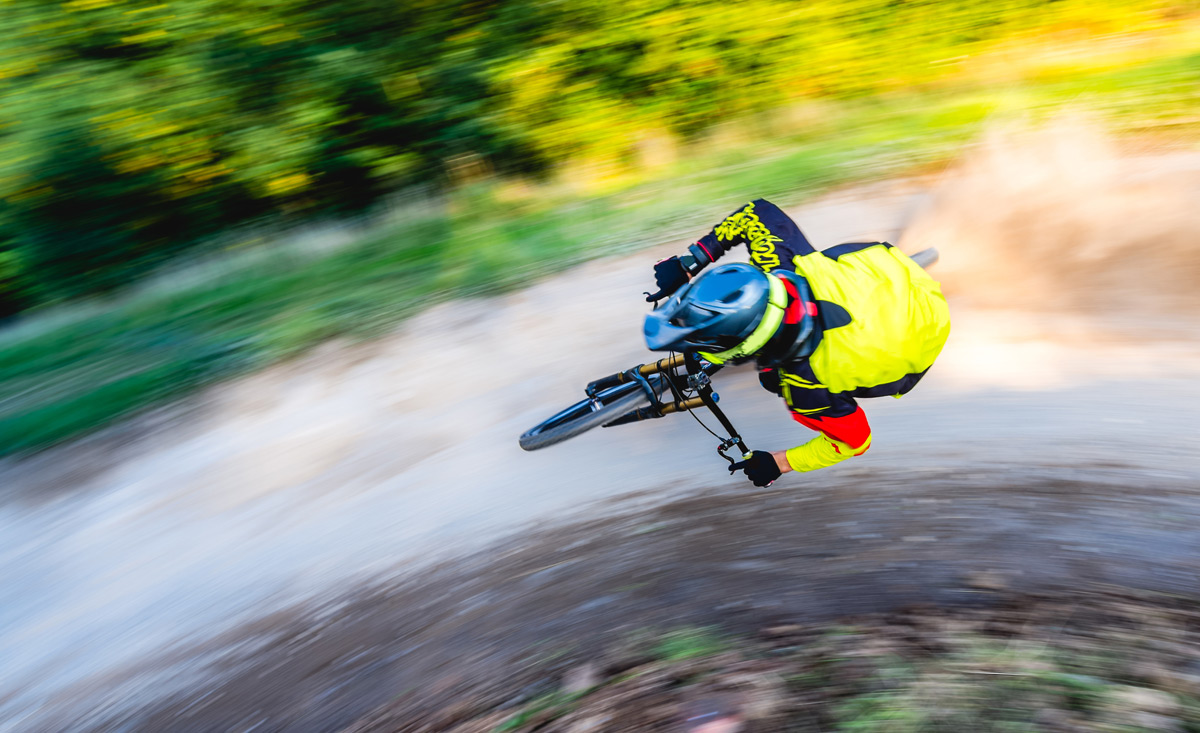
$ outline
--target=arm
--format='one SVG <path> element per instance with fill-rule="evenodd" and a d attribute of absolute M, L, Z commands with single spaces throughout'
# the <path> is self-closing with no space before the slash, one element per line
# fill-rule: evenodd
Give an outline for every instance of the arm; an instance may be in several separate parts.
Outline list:
<path fill-rule="evenodd" d="M 870 426 L 862 409 L 856 406 L 853 413 L 839 417 L 822 416 L 814 417 L 793 413 L 794 418 L 802 424 L 822 433 L 803 445 L 784 451 L 773 453 L 782 473 L 793 471 L 811 471 L 830 466 L 852 457 L 863 454 L 870 448 L 872 441 Z"/>
<path fill-rule="evenodd" d="M 731 472 L 742 469 L 756 486 L 768 486 L 782 474 L 793 471 L 811 471 L 830 466 L 866 452 L 871 444 L 871 431 L 864 413 L 850 397 L 838 394 L 832 394 L 817 385 L 810 389 L 796 386 L 804 380 L 795 381 L 795 376 L 787 375 L 782 378 L 782 390 L 795 419 L 802 424 L 821 433 L 807 443 L 785 451 L 755 451 L 742 462 L 731 467 Z"/>
<path fill-rule="evenodd" d="M 798 255 L 810 254 L 815 250 L 793 220 L 777 206 L 764 199 L 756 199 L 728 216 L 688 250 L 703 265 L 716 260 L 735 247 L 744 244 L 748 247 L 752 264 L 767 272 L 777 269 L 795 270 L 792 260 Z"/>
<path fill-rule="evenodd" d="M 730 214 L 699 240 L 689 247 L 689 254 L 679 257 L 671 257 L 656 264 L 655 273 L 658 292 L 647 297 L 647 301 L 656 301 L 671 294 L 704 268 L 738 245 L 745 244 L 750 249 L 750 262 L 767 273 L 775 269 L 795 270 L 793 260 L 798 255 L 810 254 L 815 251 L 794 221 L 775 205 L 764 199 L 756 199 Z"/>
<path fill-rule="evenodd" d="M 788 470 L 809 471 L 829 466 L 866 451 L 871 443 L 871 430 L 864 412 L 853 397 L 846 393 L 833 393 L 820 383 L 807 363 L 794 365 L 793 371 L 780 373 L 781 393 L 794 419 L 801 424 L 822 434 L 807 443 L 784 452 Z"/>

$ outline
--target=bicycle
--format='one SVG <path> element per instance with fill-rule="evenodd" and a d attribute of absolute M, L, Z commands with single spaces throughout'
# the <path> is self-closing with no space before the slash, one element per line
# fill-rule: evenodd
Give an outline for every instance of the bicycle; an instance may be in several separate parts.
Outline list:
<path fill-rule="evenodd" d="M 585 388 L 585 398 L 535 426 L 519 437 L 521 449 L 532 451 L 562 442 L 599 426 L 610 427 L 706 408 L 714 415 L 728 435 L 723 437 L 700 423 L 721 441 L 716 451 L 732 465 L 750 452 L 740 435 L 718 405 L 719 395 L 713 390 L 711 379 L 724 365 L 709 362 L 694 354 L 673 354 L 667 357 L 592 381 Z M 929 248 L 910 256 L 918 265 L 926 269 L 938 260 L 937 249 Z M 726 453 L 734 446 L 741 452 L 735 457 Z"/>

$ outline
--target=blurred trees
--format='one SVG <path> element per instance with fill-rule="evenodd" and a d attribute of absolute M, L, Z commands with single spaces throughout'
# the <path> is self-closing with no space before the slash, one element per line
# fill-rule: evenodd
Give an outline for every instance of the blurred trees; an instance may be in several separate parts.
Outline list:
<path fill-rule="evenodd" d="M 945 59 L 970 52 L 974 44 L 1040 29 L 1112 31 L 1179 13 L 1178 4 L 1132 0 L 764 0 L 676 2 L 668 0 L 262 0 L 251 4 L 230 0 L 8 0 L 0 21 L 0 316 L 37 303 L 115 288 L 174 254 L 231 225 L 278 211 L 293 215 L 360 210 L 387 192 L 417 182 L 447 183 L 463 168 L 535 175 L 569 159 L 628 166 L 644 134 L 695 136 L 722 119 L 817 96 L 856 96 L 935 82 L 946 73 Z"/>

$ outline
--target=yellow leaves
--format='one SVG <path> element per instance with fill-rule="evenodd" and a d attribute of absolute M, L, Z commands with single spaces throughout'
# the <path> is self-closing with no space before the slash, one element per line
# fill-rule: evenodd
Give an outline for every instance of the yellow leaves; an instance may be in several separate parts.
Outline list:
<path fill-rule="evenodd" d="M 115 0 L 72 0 L 64 4 L 64 8 L 71 11 L 82 11 L 93 10 L 108 7 L 115 4 Z"/>
<path fill-rule="evenodd" d="M 303 37 L 299 34 L 290 30 L 281 30 L 262 35 L 260 41 L 265 45 L 271 45 L 299 40 Z"/>
<path fill-rule="evenodd" d="M 176 125 L 169 123 L 160 124 L 143 134 L 139 135 L 139 137 L 164 137 L 175 134 L 180 131 L 180 128 Z"/>
<path fill-rule="evenodd" d="M 372 177 L 388 179 L 398 179 L 415 169 L 419 163 L 418 156 L 411 154 L 395 154 L 381 157 L 375 161 L 371 171 Z"/>
<path fill-rule="evenodd" d="M 169 9 L 167 4 L 159 4 L 157 5 L 140 7 L 124 11 L 123 15 L 135 15 L 145 13 L 156 12 Z"/>
<path fill-rule="evenodd" d="M 296 193 L 309 187 L 312 182 L 311 176 L 304 172 L 296 172 L 276 177 L 268 181 L 266 187 L 269 194 L 276 196 L 282 196 Z"/>
<path fill-rule="evenodd" d="M 157 153 L 147 152 L 129 158 L 118 160 L 115 167 L 118 172 L 122 174 L 131 174 L 144 172 L 155 168 L 165 163 L 166 159 Z"/>
<path fill-rule="evenodd" d="M 688 75 L 693 78 L 701 78 L 718 72 L 721 67 L 713 57 L 705 57 L 690 61 L 682 66 Z"/>
<path fill-rule="evenodd" d="M 91 121 L 100 129 L 117 138 L 132 138 L 138 140 L 150 140 L 174 135 L 181 131 L 179 126 L 169 122 L 161 122 L 156 120 L 153 113 L 126 108 L 105 114 L 92 117 Z"/>
<path fill-rule="evenodd" d="M 232 171 L 215 161 L 218 155 L 211 149 L 212 137 L 188 130 L 176 123 L 158 118 L 163 112 L 143 112 L 129 107 L 93 117 L 91 121 L 96 130 L 105 133 L 98 137 L 108 153 L 105 158 L 119 175 L 137 175 L 153 171 L 167 183 L 165 191 L 173 198 L 184 198 L 210 187 L 214 180 Z"/>
<path fill-rule="evenodd" d="M 274 23 L 269 25 L 248 29 L 245 33 L 257 37 L 258 42 L 264 45 L 272 45 L 301 39 L 303 36 L 281 23 Z"/>
<path fill-rule="evenodd" d="M 53 194 L 54 190 L 50 185 L 41 183 L 35 183 L 19 190 L 9 195 L 6 200 L 12 203 L 17 203 L 49 196 Z"/>
<path fill-rule="evenodd" d="M 37 64 L 30 60 L 23 60 L 15 64 L 4 66 L 0 66 L 0 80 L 15 78 L 38 72 L 39 68 Z"/>
<path fill-rule="evenodd" d="M 658 29 L 662 32 L 670 33 L 671 30 L 678 32 L 682 31 L 688 25 L 689 17 L 683 10 L 677 9 L 673 10 L 656 13 L 648 18 L 646 22 L 648 26 Z"/>
<path fill-rule="evenodd" d="M 168 36 L 168 32 L 164 29 L 159 28 L 129 36 L 122 37 L 121 41 L 127 45 L 143 44 L 164 38 Z"/>
<path fill-rule="evenodd" d="M 167 192 L 170 197 L 176 199 L 183 199 L 202 191 L 209 186 L 212 180 L 227 175 L 232 171 L 221 164 L 215 164 L 189 168 L 176 173 L 172 184 L 167 187 Z"/>
<path fill-rule="evenodd" d="M 389 100 L 394 101 L 416 98 L 422 94 L 422 88 L 418 76 L 413 73 L 400 73 L 391 75 L 382 80 L 382 87 Z"/>
<path fill-rule="evenodd" d="M 193 169 L 183 175 L 190 181 L 197 183 L 203 183 L 229 173 L 229 169 L 219 164 L 203 166 Z"/>
<path fill-rule="evenodd" d="M 472 29 L 455 34 L 447 39 L 450 43 L 463 45 L 467 45 L 471 42 L 481 38 L 485 35 L 478 29 Z"/>

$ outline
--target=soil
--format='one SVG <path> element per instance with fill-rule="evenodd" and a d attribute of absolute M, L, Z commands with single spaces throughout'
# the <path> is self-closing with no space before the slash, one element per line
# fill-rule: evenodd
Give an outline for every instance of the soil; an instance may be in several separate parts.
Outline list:
<path fill-rule="evenodd" d="M 186 691 L 114 717 L 66 717 L 54 722 L 70 730 L 207 731 L 490 730 L 561 689 L 563 675 L 591 663 L 603 695 L 648 695 L 643 717 L 594 712 L 613 702 L 569 708 L 611 718 L 597 730 L 673 730 L 693 693 L 677 676 L 737 676 L 754 669 L 770 676 L 801 674 L 806 651 L 762 666 L 775 653 L 754 642 L 738 641 L 736 657 L 720 657 L 703 671 L 661 663 L 645 650 L 680 630 L 703 628 L 743 638 L 761 636 L 764 629 L 791 629 L 807 640 L 836 625 L 862 625 L 863 645 L 883 633 L 906 608 L 932 605 L 950 611 L 930 611 L 993 629 L 1011 614 L 1037 616 L 1074 604 L 1097 609 L 1079 615 L 1071 628 L 1083 633 L 1110 633 L 1091 624 L 1121 600 L 1113 587 L 1179 595 L 1196 588 L 1198 538 L 1191 530 L 1200 512 L 1195 482 L 1165 483 L 1130 502 L 1126 489 L 1133 472 L 1116 465 L 1066 478 L 1049 469 L 1002 476 L 1007 480 L 989 489 L 954 472 L 858 477 L 832 485 L 830 494 L 789 490 L 711 492 L 612 517 L 528 534 L 404 582 L 367 587 L 324 608 L 298 607 L 176 655 L 176 675 L 189 671 L 197 682 Z M 639 663 L 610 662 L 615 641 L 641 639 Z M 626 671 L 646 664 L 645 689 L 623 683 Z M 778 710 L 790 722 L 794 705 L 810 704 L 788 692 Z M 1190 645 L 1173 664 L 1200 663 Z M 143 660 L 143 668 L 169 669 L 172 659 Z M 807 730 L 830 730 L 818 709 Z M 1155 601 L 1186 616 L 1186 602 Z M 777 720 L 755 730 L 786 730 Z M 830 689 L 830 706 L 843 694 Z"/>
<path fill-rule="evenodd" d="M 986 606 L 920 607 L 848 618 L 836 625 L 784 624 L 761 627 L 753 634 L 722 638 L 702 629 L 687 629 L 659 636 L 633 636 L 569 667 L 561 661 L 536 666 L 541 685 L 482 686 L 461 691 L 455 701 L 429 711 L 416 691 L 399 697 L 345 729 L 346 733 L 542 731 L 552 733 L 643 731 L 691 731 L 695 733 L 846 730 L 925 731 L 1200 731 L 1200 617 L 1193 602 L 1171 597 L 1106 592 L 1057 594 L 1053 597 L 1013 594 L 984 587 L 992 596 Z"/>

